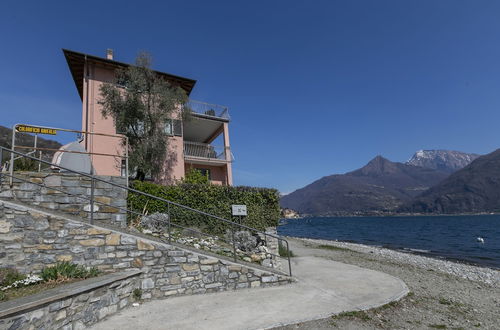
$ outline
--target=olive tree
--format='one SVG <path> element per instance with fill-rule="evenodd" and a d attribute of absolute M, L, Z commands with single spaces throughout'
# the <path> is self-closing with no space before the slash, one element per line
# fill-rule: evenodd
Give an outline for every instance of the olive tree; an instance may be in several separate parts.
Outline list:
<path fill-rule="evenodd" d="M 156 183 L 167 183 L 168 171 L 176 160 L 174 154 L 169 154 L 168 149 L 169 138 L 172 134 L 171 129 L 172 119 L 179 115 L 179 111 L 187 101 L 187 93 L 179 87 L 171 85 L 166 79 L 151 69 L 151 56 L 147 53 L 140 53 L 136 59 L 135 66 L 129 66 L 125 68 L 116 70 L 114 82 L 110 83 L 103 83 L 100 88 L 102 111 L 104 118 L 113 117 L 118 132 L 128 137 L 129 145 L 129 168 L 136 171 L 136 179 L 142 180 L 149 175 Z M 182 111 L 183 118 L 190 113 L 188 111 Z"/>

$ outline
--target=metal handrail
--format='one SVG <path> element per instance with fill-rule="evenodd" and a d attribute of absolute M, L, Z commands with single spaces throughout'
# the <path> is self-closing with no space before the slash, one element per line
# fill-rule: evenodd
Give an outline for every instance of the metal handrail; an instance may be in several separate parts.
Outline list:
<path fill-rule="evenodd" d="M 212 117 L 221 118 L 229 120 L 230 119 L 228 107 L 216 104 L 212 104 L 200 101 L 190 99 L 186 104 L 186 106 L 192 113 L 199 114 L 205 116 Z"/>
<path fill-rule="evenodd" d="M 211 214 L 147 193 L 109 181 L 100 178 L 92 174 L 77 171 L 57 165 L 57 167 L 71 173 L 77 174 L 91 179 L 91 191 L 90 198 L 66 192 L 55 187 L 49 187 L 53 190 L 61 192 L 82 199 L 90 201 L 89 221 L 92 225 L 94 222 L 94 204 L 105 205 L 121 211 L 129 212 L 143 217 L 142 213 L 101 202 L 94 199 L 95 182 L 100 182 L 144 196 L 163 202 L 167 204 L 168 224 L 167 222 L 169 244 L 171 241 L 171 226 L 187 229 L 208 236 L 213 236 L 213 235 L 172 223 L 170 216 L 170 211 L 171 205 L 202 215 L 215 219 L 230 225 L 233 239 L 232 240 L 234 261 L 237 262 L 237 257 L 234 236 L 234 227 L 238 227 L 244 229 L 263 235 L 265 239 L 268 236 L 278 240 L 279 246 L 283 241 L 286 244 L 289 276 L 292 276 L 289 244 L 287 240 L 277 235 L 264 232 L 236 222 L 231 221 L 221 217 Z M 55 165 L 47 161 L 30 156 L 5 147 L 0 146 L 0 191 L 2 187 L 2 180 L 4 175 L 42 187 L 46 187 L 45 185 L 31 182 L 27 180 L 14 176 L 11 173 L 2 171 L 1 163 L 3 159 L 3 151 L 7 152 L 52 166 Z M 268 253 L 274 256 L 279 256 L 279 255 Z"/>
<path fill-rule="evenodd" d="M 184 141 L 184 157 L 193 157 L 209 159 L 213 160 L 226 161 L 230 162 L 233 161 L 232 153 L 229 147 L 220 146 L 216 146 L 209 144 L 197 142 L 188 141 Z"/>
<path fill-rule="evenodd" d="M 127 186 L 128 184 L 128 164 L 129 158 L 128 154 L 129 144 L 127 136 L 120 134 L 112 134 L 70 129 L 27 124 L 21 123 L 13 124 L 12 131 L 12 140 L 11 145 L 13 151 L 17 148 L 26 148 L 31 149 L 34 151 L 40 150 L 40 161 L 41 159 L 41 151 L 55 151 L 65 153 L 79 153 L 100 156 L 109 156 L 124 159 L 126 171 L 125 176 L 127 180 Z M 101 136 L 121 139 L 125 141 L 125 155 L 116 154 L 116 155 L 100 153 L 88 152 L 83 153 L 75 151 L 70 151 L 61 149 L 43 148 L 37 147 L 37 139 L 39 133 L 35 132 L 34 147 L 16 146 L 16 133 L 18 133 L 18 127 L 25 126 L 51 130 L 64 132 L 77 133 L 83 136 L 87 139 L 89 135 L 92 136 Z M 15 158 L 13 153 L 9 164 L 9 169 L 11 177 L 12 177 L 14 170 L 14 166 Z M 55 164 L 49 163 L 52 166 L 60 167 Z M 40 163 L 39 165 L 39 172 L 40 170 Z M 10 184 L 12 184 L 11 180 Z"/>

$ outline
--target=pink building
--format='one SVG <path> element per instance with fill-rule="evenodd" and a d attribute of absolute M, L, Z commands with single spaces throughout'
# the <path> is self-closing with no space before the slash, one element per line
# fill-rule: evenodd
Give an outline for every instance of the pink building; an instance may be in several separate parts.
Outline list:
<path fill-rule="evenodd" d="M 190 100 L 189 105 L 193 112 L 191 120 L 183 122 L 181 118 L 173 119 L 170 124 L 171 134 L 169 145 L 169 157 L 165 166 L 169 170 L 165 181 L 173 183 L 177 180 L 182 179 L 190 169 L 195 168 L 207 174 L 212 183 L 224 185 L 232 185 L 232 156 L 229 139 L 229 116 L 227 107 Z M 82 131 L 96 133 L 117 134 L 113 119 L 101 116 L 100 94 L 99 89 L 102 83 L 113 81 L 115 69 L 130 66 L 114 60 L 112 51 L 108 50 L 106 58 L 98 57 L 63 49 L 63 51 L 80 97 L 82 101 Z M 87 151 L 92 153 L 92 162 L 97 175 L 123 176 L 124 160 L 120 157 L 109 157 L 104 154 L 124 155 L 124 151 L 119 138 L 99 135 L 87 135 L 82 143 Z M 181 88 L 189 95 L 197 81 L 161 72 L 156 72 L 172 84 Z"/>

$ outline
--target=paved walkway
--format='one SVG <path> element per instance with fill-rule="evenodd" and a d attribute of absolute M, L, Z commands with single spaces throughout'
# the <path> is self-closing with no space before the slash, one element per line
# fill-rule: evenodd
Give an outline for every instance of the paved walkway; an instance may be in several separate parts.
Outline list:
<path fill-rule="evenodd" d="M 131 307 L 95 325 L 92 329 L 112 330 L 143 329 L 218 329 L 262 329 L 309 320 L 324 318 L 339 312 L 373 308 L 403 297 L 408 291 L 407 286 L 399 279 L 383 273 L 328 260 L 320 257 L 316 257 L 318 250 L 304 247 L 301 243 L 292 241 L 291 248 L 298 256 L 292 259 L 294 275 L 299 279 L 298 283 L 277 287 L 254 289 L 199 295 L 187 296 L 147 302 L 138 307 Z"/>

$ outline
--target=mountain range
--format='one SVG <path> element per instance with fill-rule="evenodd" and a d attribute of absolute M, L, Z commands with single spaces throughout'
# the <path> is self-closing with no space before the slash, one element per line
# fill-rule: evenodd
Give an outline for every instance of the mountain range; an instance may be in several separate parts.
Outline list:
<path fill-rule="evenodd" d="M 492 160 L 485 162 L 484 158 L 493 154 L 482 156 L 455 151 L 439 150 L 420 150 L 406 163 L 393 162 L 380 156 L 376 157 L 363 167 L 349 173 L 326 176 L 281 198 L 281 206 L 295 210 L 304 215 L 329 216 L 356 215 L 379 215 L 401 213 L 452 213 L 481 212 L 492 209 L 496 197 L 494 191 L 495 183 L 490 182 L 497 172 L 500 181 L 500 166 L 495 167 Z M 453 188 L 455 196 L 446 199 L 441 196 L 447 196 Z M 475 188 L 471 194 L 462 190 Z M 486 202 L 487 196 L 491 196 L 492 201 Z M 500 151 L 497 158 L 500 163 Z M 465 175 L 466 171 L 474 174 Z M 500 205 L 500 199 L 495 202 Z"/>

